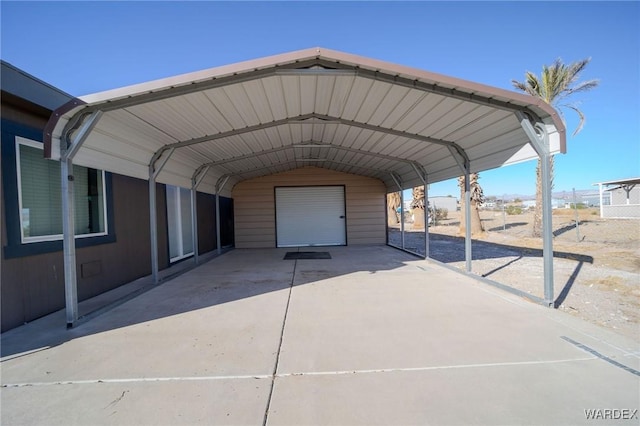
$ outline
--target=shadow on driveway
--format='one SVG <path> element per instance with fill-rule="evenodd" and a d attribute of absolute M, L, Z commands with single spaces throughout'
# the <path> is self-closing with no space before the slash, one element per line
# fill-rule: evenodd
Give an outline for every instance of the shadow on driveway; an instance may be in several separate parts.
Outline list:
<path fill-rule="evenodd" d="M 306 248 L 300 251 L 313 251 L 330 252 L 333 259 L 311 260 L 284 260 L 285 252 L 299 249 L 236 249 L 213 259 L 179 276 L 161 283 L 134 297 L 128 297 L 88 320 L 80 321 L 74 328 L 67 330 L 64 309 L 2 334 L 1 356 L 5 362 L 19 354 L 30 353 L 62 344 L 73 339 L 221 305 L 269 293 L 289 289 L 295 281 L 296 286 L 365 270 L 371 273 L 391 270 L 404 266 L 407 260 L 414 260 L 410 255 L 384 246 L 368 246 L 364 247 L 330 247 Z M 317 262 L 320 267 L 313 273 L 295 273 L 296 262 Z"/>
<path fill-rule="evenodd" d="M 525 257 L 543 258 L 543 250 L 534 248 L 522 247 L 476 240 L 472 240 L 472 260 L 480 260 L 506 258 L 511 258 L 502 265 L 482 275 L 486 278 L 499 271 L 513 265 Z M 465 262 L 465 238 L 434 233 L 429 233 L 430 247 L 430 257 L 443 263 Z M 554 251 L 553 258 L 572 260 L 577 262 L 576 267 L 558 295 L 554 303 L 555 307 L 559 307 L 567 297 L 585 263 L 593 264 L 594 260 L 592 256 L 577 253 Z M 405 246 L 418 254 L 424 255 L 424 233 L 417 233 L 407 232 L 405 236 Z M 400 232 L 394 229 L 389 229 L 389 241 L 399 245 L 400 237 Z M 555 231 L 561 233 L 575 228 L 575 224 L 569 226 Z M 519 226 L 519 222 L 506 226 Z"/>

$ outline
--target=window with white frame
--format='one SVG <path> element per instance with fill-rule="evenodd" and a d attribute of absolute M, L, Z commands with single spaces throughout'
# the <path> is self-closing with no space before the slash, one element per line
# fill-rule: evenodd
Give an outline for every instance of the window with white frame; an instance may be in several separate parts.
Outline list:
<path fill-rule="evenodd" d="M 60 176 L 60 162 L 44 159 L 42 143 L 16 136 L 16 153 L 21 239 L 23 243 L 58 240 L 62 238 L 62 200 Z M 101 236 L 107 234 L 105 192 L 105 177 L 103 171 L 74 165 L 75 217 L 75 233 L 77 237 Z"/>
<path fill-rule="evenodd" d="M 166 186 L 167 208 L 168 231 L 169 237 L 169 247 L 170 261 L 174 262 L 193 255 L 193 241 L 192 221 L 191 192 L 189 189 L 168 185 Z"/>

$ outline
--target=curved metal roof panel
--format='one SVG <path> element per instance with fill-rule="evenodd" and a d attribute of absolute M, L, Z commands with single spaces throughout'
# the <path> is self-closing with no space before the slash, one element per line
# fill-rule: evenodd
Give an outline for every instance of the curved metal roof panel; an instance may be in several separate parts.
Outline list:
<path fill-rule="evenodd" d="M 472 170 L 480 171 L 537 157 L 515 114 L 521 112 L 546 126 L 552 153 L 565 152 L 565 128 L 555 110 L 540 100 L 529 96 L 437 74 L 326 49 L 314 48 L 196 72 L 85 96 L 55 110 L 45 132 L 45 154 L 56 160 L 90 114 L 99 111 L 103 114 L 88 133 L 74 160 L 78 164 L 142 178 L 149 178 L 149 171 L 160 159 L 167 164 L 157 176 L 158 182 L 189 187 L 196 172 L 207 166 L 207 173 L 200 190 L 211 192 L 220 176 L 229 176 L 231 185 L 241 180 L 310 165 L 375 177 L 385 182 L 390 191 L 397 189 L 392 173 L 407 188 L 423 184 L 415 168 L 423 168 L 431 183 L 461 175 L 458 155 L 467 156 Z"/>

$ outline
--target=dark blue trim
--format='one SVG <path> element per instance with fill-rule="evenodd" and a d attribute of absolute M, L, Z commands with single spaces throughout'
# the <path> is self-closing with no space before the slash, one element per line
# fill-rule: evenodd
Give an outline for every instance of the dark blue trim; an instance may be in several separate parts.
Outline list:
<path fill-rule="evenodd" d="M 62 240 L 27 243 L 22 243 L 21 239 L 19 209 L 15 141 L 15 137 L 19 136 L 39 142 L 43 142 L 43 134 L 40 130 L 3 119 L 0 124 L 1 131 L 2 174 L 7 245 L 3 247 L 3 258 L 14 258 L 61 251 L 63 250 Z M 107 207 L 107 217 L 108 235 L 76 239 L 76 247 L 80 248 L 116 242 L 115 224 L 113 208 L 113 197 L 112 174 L 108 172 L 105 175 L 105 200 Z"/>

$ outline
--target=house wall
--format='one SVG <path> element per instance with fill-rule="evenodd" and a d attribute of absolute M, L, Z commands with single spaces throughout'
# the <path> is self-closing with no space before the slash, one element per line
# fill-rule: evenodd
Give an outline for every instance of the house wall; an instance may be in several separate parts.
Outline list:
<path fill-rule="evenodd" d="M 216 214 L 215 195 L 197 192 L 197 199 L 198 237 L 198 253 L 203 254 L 217 249 L 216 225 L 215 220 Z M 220 218 L 221 224 L 221 247 L 228 247 L 234 245 L 234 229 L 233 206 L 233 200 L 226 197 L 220 197 L 220 208 L 221 214 Z"/>
<path fill-rule="evenodd" d="M 611 195 L 611 205 L 627 205 L 627 194 L 625 190 L 621 188 L 617 188 L 609 191 Z M 629 193 L 629 204 L 640 204 L 640 186 L 635 186 Z"/>
<path fill-rule="evenodd" d="M 78 300 L 82 301 L 149 274 L 151 270 L 150 261 L 148 182 L 119 175 L 112 175 L 112 203 L 113 222 L 109 233 L 114 241 L 76 249 L 76 264 Z M 2 332 L 55 311 L 64 308 L 64 266 L 61 242 L 57 242 L 59 249 L 39 254 L 15 255 L 8 257 L 6 225 L 8 221 L 3 221 L 2 243 L 3 253 L 1 273 L 2 283 L 1 291 Z M 168 251 L 165 193 L 163 184 L 157 186 L 159 267 L 163 269 L 169 266 Z M 2 213 L 5 218 L 5 204 L 3 199 Z"/>
<path fill-rule="evenodd" d="M 65 304 L 62 240 L 22 244 L 16 236 L 20 234 L 17 207 L 17 184 L 15 162 L 15 137 L 19 136 L 42 142 L 42 133 L 51 111 L 2 91 L 1 101 L 2 127 L 2 171 L 1 176 L 2 194 L 0 201 L 2 254 L 0 272 L 1 330 L 5 331 L 63 308 Z M 108 235 L 104 237 L 76 239 L 76 253 L 78 301 L 85 300 L 151 273 L 148 181 L 107 173 L 105 177 L 107 182 Z M 216 248 L 215 221 L 215 196 L 198 193 L 199 252 L 203 254 Z M 159 261 L 159 269 L 166 269 L 169 265 L 168 232 L 165 185 L 157 184 L 157 226 Z M 221 196 L 222 245 L 233 245 L 233 200 Z"/>
<path fill-rule="evenodd" d="M 234 186 L 232 193 L 235 215 L 235 245 L 239 248 L 261 248 L 276 247 L 275 210 L 275 186 L 300 186 L 345 185 L 347 241 L 349 245 L 366 244 L 382 244 L 386 243 L 385 216 L 385 200 L 386 188 L 381 181 L 367 177 L 333 171 L 315 167 L 303 167 L 292 171 L 266 176 L 241 182 Z"/>

